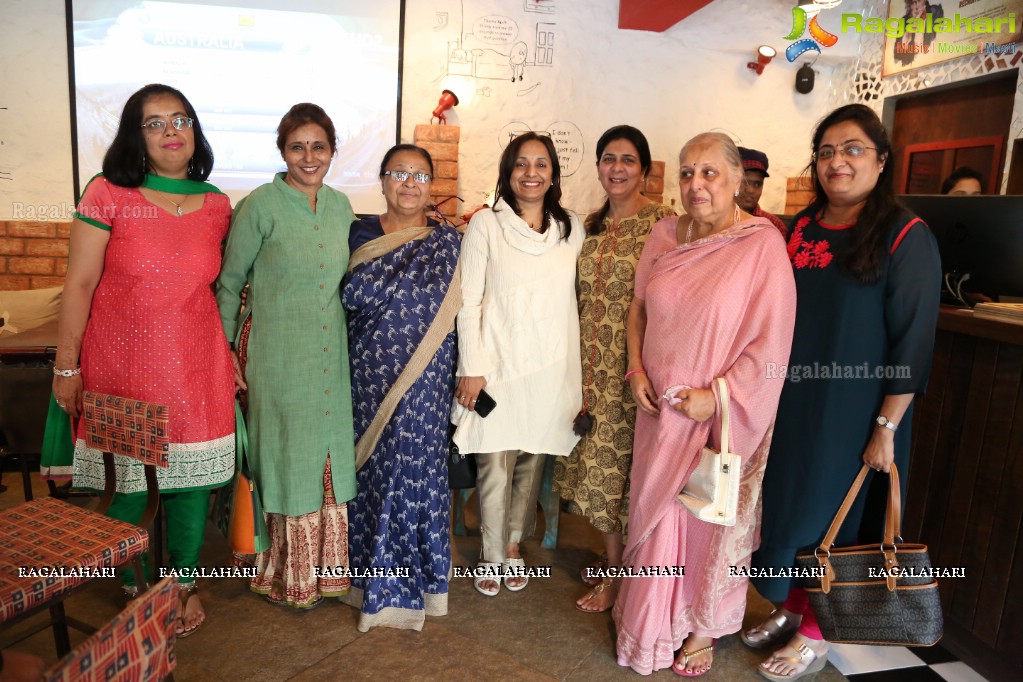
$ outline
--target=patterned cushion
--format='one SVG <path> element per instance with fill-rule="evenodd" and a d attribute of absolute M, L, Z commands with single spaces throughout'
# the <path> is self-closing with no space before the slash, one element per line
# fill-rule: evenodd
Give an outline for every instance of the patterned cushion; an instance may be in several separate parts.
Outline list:
<path fill-rule="evenodd" d="M 173 647 L 179 607 L 177 582 L 173 577 L 167 577 L 131 603 L 107 625 L 44 673 L 43 680 L 47 682 L 82 682 L 101 681 L 146 682 L 150 680 L 162 680 L 174 670 L 176 664 Z"/>
<path fill-rule="evenodd" d="M 0 512 L 0 608 L 0 624 L 64 594 L 93 576 L 38 575 L 44 572 L 52 574 L 55 567 L 65 571 L 117 566 L 146 550 L 148 546 L 148 533 L 143 529 L 61 501 L 50 497 L 29 502 Z M 34 569 L 35 575 L 19 575 L 19 569 Z"/>
<path fill-rule="evenodd" d="M 86 391 L 83 397 L 84 436 L 87 446 L 101 451 L 131 457 L 140 461 L 144 464 L 167 468 L 169 463 L 168 407 L 162 405 L 105 394 Z"/>

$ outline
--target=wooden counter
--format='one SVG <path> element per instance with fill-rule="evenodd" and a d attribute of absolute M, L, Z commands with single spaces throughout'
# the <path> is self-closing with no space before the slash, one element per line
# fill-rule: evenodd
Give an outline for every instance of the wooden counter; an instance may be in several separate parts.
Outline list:
<path fill-rule="evenodd" d="M 965 577 L 940 580 L 946 630 L 942 644 L 984 675 L 994 681 L 1023 679 L 1023 325 L 974 317 L 971 310 L 943 307 L 939 316 L 932 370 L 926 394 L 916 402 L 910 476 L 903 532 L 906 540 L 927 543 L 934 566 L 965 568 Z"/>

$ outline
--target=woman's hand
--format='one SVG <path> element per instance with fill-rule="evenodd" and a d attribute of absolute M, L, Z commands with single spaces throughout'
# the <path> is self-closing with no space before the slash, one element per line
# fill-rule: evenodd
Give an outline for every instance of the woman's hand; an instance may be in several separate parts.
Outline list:
<path fill-rule="evenodd" d="M 239 360 L 236 350 L 231 350 L 231 355 L 234 371 L 234 378 L 237 388 L 241 391 L 247 391 L 247 384 Z"/>
<path fill-rule="evenodd" d="M 488 384 L 483 376 L 477 377 L 460 377 L 455 392 L 455 397 L 459 404 L 473 412 L 481 390 Z"/>
<path fill-rule="evenodd" d="M 83 385 L 81 373 L 69 377 L 55 376 L 53 381 L 52 388 L 58 406 L 73 418 L 77 418 L 82 410 Z"/>
<path fill-rule="evenodd" d="M 679 402 L 673 403 L 673 409 L 700 423 L 705 422 L 716 414 L 716 397 L 711 389 L 702 389 L 686 388 L 677 392 L 674 397 Z"/>
<path fill-rule="evenodd" d="M 629 382 L 633 397 L 638 407 L 646 413 L 655 417 L 659 415 L 659 410 L 658 403 L 659 397 L 654 390 L 650 381 L 645 372 L 636 372 L 629 377 Z"/>
<path fill-rule="evenodd" d="M 886 428 L 875 427 L 868 442 L 863 454 L 863 462 L 875 470 L 888 473 L 894 460 L 894 432 Z"/>

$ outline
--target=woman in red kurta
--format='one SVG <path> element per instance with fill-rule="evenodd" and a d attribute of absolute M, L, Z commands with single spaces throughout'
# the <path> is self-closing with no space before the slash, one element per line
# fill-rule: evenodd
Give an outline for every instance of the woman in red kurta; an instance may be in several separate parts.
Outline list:
<path fill-rule="evenodd" d="M 190 572 L 198 566 L 210 490 L 229 481 L 234 471 L 234 385 L 231 359 L 211 288 L 220 268 L 220 245 L 227 232 L 231 213 L 228 199 L 206 181 L 214 160 L 192 106 L 179 91 L 164 85 L 148 85 L 131 96 L 125 106 L 117 134 L 104 159 L 103 173 L 88 184 L 72 225 L 69 267 L 61 308 L 54 385 L 55 402 L 75 420 L 80 414 L 84 389 L 169 406 L 169 468 L 157 470 L 167 521 L 167 541 L 171 567 L 181 573 L 181 620 L 177 636 L 189 636 L 205 618 Z M 118 488 L 108 514 L 114 518 L 138 524 L 147 499 L 142 463 L 116 454 Z M 79 425 L 73 465 L 75 486 L 102 490 L 104 477 L 101 452 L 85 445 L 83 424 Z"/>

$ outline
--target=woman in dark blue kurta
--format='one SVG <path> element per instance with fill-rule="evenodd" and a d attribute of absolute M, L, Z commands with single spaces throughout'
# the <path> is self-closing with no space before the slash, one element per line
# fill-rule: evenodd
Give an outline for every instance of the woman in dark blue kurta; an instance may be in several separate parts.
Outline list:
<path fill-rule="evenodd" d="M 385 155 L 380 175 L 388 212 L 354 222 L 349 236 L 352 259 L 342 286 L 342 301 L 348 317 L 356 444 L 357 496 L 349 504 L 349 559 L 353 574 L 351 593 L 342 600 L 360 609 L 359 631 L 379 626 L 421 630 L 426 615 L 446 615 L 450 561 L 449 518 L 450 496 L 447 479 L 448 423 L 453 396 L 456 350 L 454 319 L 462 303 L 457 274 L 461 234 L 426 217 L 433 163 L 424 149 L 400 144 Z M 380 575 L 361 575 L 379 569 Z"/>
<path fill-rule="evenodd" d="M 764 481 L 761 546 L 752 559 L 754 567 L 782 569 L 793 566 L 796 551 L 818 545 L 855 476 L 865 462 L 877 471 L 887 471 L 892 460 L 902 472 L 903 500 L 908 470 L 913 396 L 923 392 L 929 375 L 940 292 L 940 261 L 935 240 L 924 223 L 895 203 L 887 137 L 875 114 L 864 105 L 849 105 L 830 114 L 818 127 L 814 137 L 815 160 L 811 167 L 817 195 L 813 204 L 797 216 L 788 245 L 797 287 L 797 311 L 792 351 L 788 367 L 767 368 L 767 372 L 787 372 Z M 770 601 L 785 602 L 765 623 L 742 634 L 745 643 L 758 648 L 783 644 L 798 624 L 800 629 L 790 642 L 763 663 L 759 672 L 771 679 L 791 679 L 823 667 L 827 649 L 801 589 L 792 590 L 788 578 L 753 579 L 757 590 Z M 857 499 L 837 540 L 838 545 L 881 539 L 883 513 L 865 491 Z M 887 477 L 871 472 L 872 481 L 887 487 Z"/>

